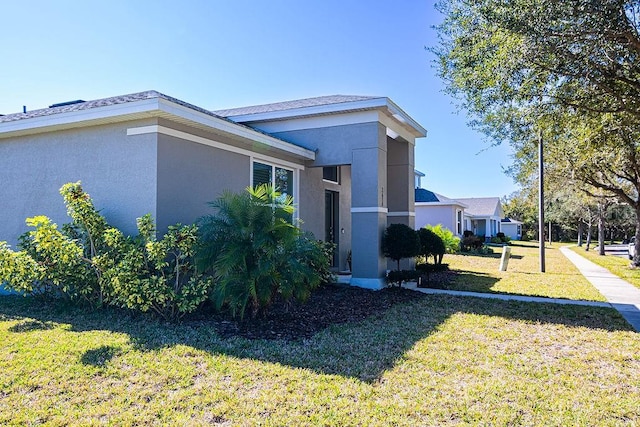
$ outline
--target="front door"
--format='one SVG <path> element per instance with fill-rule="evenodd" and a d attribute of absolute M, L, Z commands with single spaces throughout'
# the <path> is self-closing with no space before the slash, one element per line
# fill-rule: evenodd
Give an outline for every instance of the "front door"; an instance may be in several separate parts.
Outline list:
<path fill-rule="evenodd" d="M 339 193 L 334 191 L 325 190 L 325 241 L 333 243 L 335 245 L 333 253 L 331 267 L 339 267 L 338 253 L 339 254 L 338 248 L 339 216 L 338 212 L 339 206 Z"/>

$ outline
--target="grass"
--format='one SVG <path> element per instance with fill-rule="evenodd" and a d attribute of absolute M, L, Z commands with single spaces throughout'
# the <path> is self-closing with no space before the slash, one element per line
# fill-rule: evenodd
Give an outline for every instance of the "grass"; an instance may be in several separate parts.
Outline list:
<path fill-rule="evenodd" d="M 447 287 L 449 289 L 479 292 L 514 294 L 579 300 L 602 301 L 607 301 L 584 277 L 577 269 L 559 250 L 559 246 L 547 246 L 545 251 L 546 273 L 539 273 L 539 249 L 536 242 L 516 242 L 512 247 L 512 255 L 506 272 L 499 272 L 501 248 L 494 248 L 496 253 L 492 256 L 462 255 L 445 255 L 444 262 L 459 273 L 456 277 Z"/>
<path fill-rule="evenodd" d="M 12 296 L 0 298 L 0 425 L 299 425 L 409 425 L 639 425 L 640 421 L 640 337 L 613 309 L 497 301 L 458 297 L 417 295 L 415 302 L 395 306 L 361 322 L 331 327 L 311 338 L 298 342 L 237 339 L 221 339 L 207 323 L 169 325 L 113 311 L 85 313 L 75 309 L 56 308 L 38 301 Z"/>
<path fill-rule="evenodd" d="M 602 256 L 598 254 L 597 247 L 589 251 L 586 251 L 582 248 L 573 245 L 570 249 L 593 262 L 607 269 L 612 273 L 634 285 L 635 287 L 640 288 L 640 269 L 634 269 L 630 268 L 630 261 L 626 257 L 622 257 L 611 255 Z"/>

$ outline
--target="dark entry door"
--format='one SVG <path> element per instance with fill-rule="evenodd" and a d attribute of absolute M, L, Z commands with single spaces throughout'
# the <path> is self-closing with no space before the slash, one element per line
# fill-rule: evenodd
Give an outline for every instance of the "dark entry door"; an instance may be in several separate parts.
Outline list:
<path fill-rule="evenodd" d="M 339 193 L 334 191 L 325 190 L 325 241 L 330 242 L 335 244 L 332 260 L 332 267 L 339 267 L 338 253 L 339 253 L 338 249 L 339 217 Z"/>

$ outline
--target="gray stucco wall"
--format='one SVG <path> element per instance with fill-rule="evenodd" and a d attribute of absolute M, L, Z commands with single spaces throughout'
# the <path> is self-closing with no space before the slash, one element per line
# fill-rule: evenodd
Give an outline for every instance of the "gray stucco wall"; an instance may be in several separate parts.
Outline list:
<path fill-rule="evenodd" d="M 180 222 L 184 224 L 192 223 L 200 216 L 215 212 L 206 204 L 216 199 L 223 191 L 242 192 L 250 183 L 250 160 L 247 156 L 161 134 L 158 136 L 157 201 L 157 225 L 160 232 L 164 233 L 168 226 Z"/>
<path fill-rule="evenodd" d="M 136 233 L 136 218 L 146 213 L 152 213 L 155 217 L 156 195 L 156 138 L 154 134 L 126 137 L 126 128 L 153 124 L 153 120 L 145 120 L 5 139 L 0 139 L 0 239 L 15 245 L 19 235 L 26 231 L 25 218 L 37 215 L 46 215 L 59 225 L 70 221 L 59 190 L 64 183 L 81 180 L 83 187 L 92 197 L 95 205 L 106 217 L 110 223 L 128 233 Z"/>
<path fill-rule="evenodd" d="M 387 144 L 386 127 L 378 122 L 365 123 L 282 132 L 273 134 L 285 140 L 316 151 L 316 159 L 310 166 L 323 166 L 350 165 L 350 196 L 348 201 L 341 197 L 341 203 L 345 203 L 349 208 L 351 219 L 350 225 L 353 266 L 352 284 L 379 289 L 382 285 L 386 261 L 381 253 L 380 246 L 382 233 L 387 223 L 385 209 L 388 208 L 387 199 L 389 191 L 387 184 Z M 346 256 L 341 247 L 340 261 L 341 265 Z M 316 201 L 325 199 L 322 192 L 316 199 Z"/>
<path fill-rule="evenodd" d="M 414 146 L 405 141 L 387 138 L 387 186 L 389 190 L 388 205 L 390 212 L 409 212 L 414 210 L 414 190 L 413 186 L 415 173 L 414 170 Z"/>
<path fill-rule="evenodd" d="M 300 130 L 275 133 L 273 135 L 286 141 L 302 146 L 311 150 L 317 150 L 316 159 L 313 163 L 314 166 L 325 166 L 344 165 L 352 163 L 352 150 L 363 148 L 378 147 L 383 137 L 386 142 L 386 128 L 377 122 L 366 123 Z"/>
<path fill-rule="evenodd" d="M 351 237 L 352 233 L 351 220 L 351 168 L 347 165 L 340 167 L 340 185 L 322 180 L 322 168 L 306 168 L 300 175 L 300 184 L 299 217 L 303 221 L 302 228 L 313 233 L 316 239 L 325 240 L 325 190 L 336 191 L 339 195 L 339 224 L 338 229 L 339 271 L 348 269 L 346 258 L 351 248 Z"/>

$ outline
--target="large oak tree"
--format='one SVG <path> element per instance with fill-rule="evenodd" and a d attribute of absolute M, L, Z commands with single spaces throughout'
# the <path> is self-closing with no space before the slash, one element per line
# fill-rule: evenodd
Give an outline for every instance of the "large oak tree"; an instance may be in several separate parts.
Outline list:
<path fill-rule="evenodd" d="M 460 105 L 471 113 L 473 125 L 498 142 L 507 142 L 513 145 L 521 163 L 517 167 L 528 168 L 535 157 L 535 145 L 539 135 L 545 139 L 549 148 L 547 168 L 555 172 L 556 179 L 579 181 L 587 192 L 598 193 L 603 191 L 630 205 L 636 212 L 638 229 L 640 233 L 640 99 L 640 1 L 617 0 L 442 0 L 437 7 L 444 15 L 444 22 L 438 27 L 439 45 L 431 50 L 437 54 L 439 74 L 446 81 L 448 91 L 462 101 Z"/>

